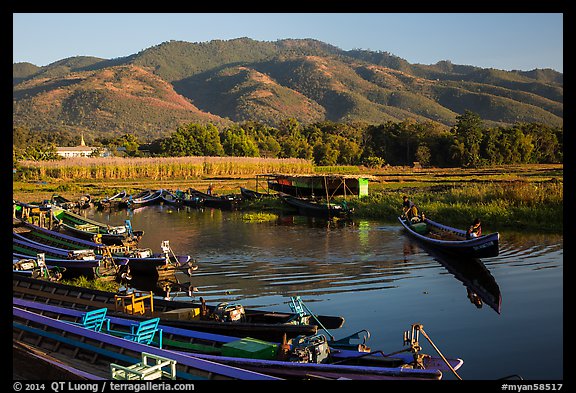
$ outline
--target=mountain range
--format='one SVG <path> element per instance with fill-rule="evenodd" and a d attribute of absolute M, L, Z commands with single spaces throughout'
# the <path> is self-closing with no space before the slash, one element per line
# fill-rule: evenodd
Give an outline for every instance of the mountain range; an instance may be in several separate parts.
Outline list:
<path fill-rule="evenodd" d="M 563 74 L 550 69 L 518 70 L 509 71 L 465 65 L 457 65 L 445 60 L 432 65 L 412 64 L 390 53 L 364 50 L 343 50 L 326 43 L 310 39 L 286 39 L 270 42 L 239 38 L 196 43 L 177 41 L 165 42 L 125 57 L 110 59 L 83 56 L 63 59 L 42 67 L 27 63 L 13 63 L 13 124 L 39 131 L 62 129 L 80 131 L 89 136 L 108 136 L 132 133 L 144 140 L 167 136 L 186 123 L 211 123 L 221 127 L 235 123 L 252 120 L 276 127 L 284 118 L 295 118 L 304 125 L 325 120 L 337 122 L 360 122 L 375 124 L 407 120 L 432 121 L 450 127 L 456 123 L 456 117 L 468 110 L 478 114 L 487 125 L 508 125 L 518 122 L 563 126 Z"/>

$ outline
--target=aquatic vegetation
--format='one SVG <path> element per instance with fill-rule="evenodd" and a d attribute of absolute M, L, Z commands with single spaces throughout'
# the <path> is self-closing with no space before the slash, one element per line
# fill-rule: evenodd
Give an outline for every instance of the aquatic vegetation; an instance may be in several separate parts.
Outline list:
<path fill-rule="evenodd" d="M 100 290 L 110 292 L 116 292 L 119 290 L 120 284 L 115 281 L 107 280 L 98 278 L 96 279 L 89 279 L 84 276 L 82 276 L 75 278 L 61 281 L 62 284 L 70 285 L 84 288 Z"/>
<path fill-rule="evenodd" d="M 273 213 L 253 212 L 249 213 L 243 213 L 241 218 L 245 221 L 254 222 L 262 222 L 273 221 L 278 219 L 278 215 Z"/>

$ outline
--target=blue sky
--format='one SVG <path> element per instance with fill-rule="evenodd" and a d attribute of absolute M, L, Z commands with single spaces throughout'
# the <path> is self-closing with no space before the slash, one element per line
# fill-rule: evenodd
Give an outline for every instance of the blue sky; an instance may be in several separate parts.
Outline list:
<path fill-rule="evenodd" d="M 55 61 L 74 56 L 93 56 L 107 59 L 127 56 L 168 40 L 178 40 L 192 42 L 205 42 L 216 39 L 224 40 L 242 37 L 263 41 L 274 41 L 287 38 L 314 38 L 345 50 L 362 49 L 388 52 L 412 63 L 431 64 L 447 59 L 454 63 L 509 70 L 530 70 L 536 68 L 551 68 L 563 73 L 563 13 L 557 13 L 361 13 L 133 13 L 116 14 L 112 13 L 13 13 L 13 62 L 29 62 L 39 66 L 47 65 Z"/>

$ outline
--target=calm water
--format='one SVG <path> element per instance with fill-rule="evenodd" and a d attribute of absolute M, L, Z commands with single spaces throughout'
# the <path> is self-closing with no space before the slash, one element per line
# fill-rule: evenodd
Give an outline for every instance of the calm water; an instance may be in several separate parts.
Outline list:
<path fill-rule="evenodd" d="M 134 228 L 146 231 L 140 245 L 159 252 L 162 240 L 169 240 L 175 254 L 187 254 L 196 259 L 199 267 L 191 279 L 184 275 L 177 277 L 180 282 L 191 281 L 197 289 L 196 298 L 202 296 L 211 304 L 223 301 L 242 303 L 245 307 L 289 311 L 289 297 L 299 295 L 314 313 L 345 316 L 346 322 L 342 328 L 331 332 L 337 339 L 366 328 L 371 334 L 370 347 L 388 352 L 402 349 L 403 331 L 409 329 L 412 323 L 422 323 L 426 332 L 445 356 L 463 358 L 464 364 L 458 372 L 463 379 L 491 380 L 517 373 L 526 380 L 563 380 L 563 239 L 561 235 L 530 235 L 501 232 L 501 256 L 484 259 L 480 262 L 451 260 L 432 254 L 406 235 L 399 224 L 363 220 L 337 225 L 302 217 L 286 217 L 277 221 L 262 223 L 244 221 L 240 212 L 225 212 L 215 209 L 200 210 L 165 206 L 151 206 L 132 211 L 103 212 L 89 211 L 85 214 L 100 221 L 118 225 L 129 218 Z M 484 299 L 479 308 L 469 297 L 469 288 Z M 424 353 L 435 354 L 434 349 L 421 337 Z M 450 373 L 444 373 L 444 379 L 455 379 Z"/>

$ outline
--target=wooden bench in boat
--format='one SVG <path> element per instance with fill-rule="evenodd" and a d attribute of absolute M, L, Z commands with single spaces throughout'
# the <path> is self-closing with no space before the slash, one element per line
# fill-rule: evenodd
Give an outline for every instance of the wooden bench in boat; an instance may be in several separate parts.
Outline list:
<path fill-rule="evenodd" d="M 88 223 L 84 224 L 76 224 L 73 226 L 77 229 L 88 232 L 98 233 L 100 231 L 99 230 L 98 226 L 91 224 Z"/>
<path fill-rule="evenodd" d="M 115 311 L 118 311 L 118 308 L 120 308 L 122 312 L 133 315 L 138 314 L 143 315 L 146 311 L 145 301 L 149 299 L 150 305 L 150 312 L 153 313 L 154 312 L 153 303 L 153 291 L 148 292 L 134 291 L 124 295 L 114 295 L 115 303 Z"/>
<path fill-rule="evenodd" d="M 151 380 L 160 379 L 164 377 L 174 380 L 176 379 L 176 361 L 164 357 L 142 352 L 142 361 L 138 363 L 128 366 L 122 366 L 111 362 L 110 367 L 113 380 Z"/>
<path fill-rule="evenodd" d="M 92 330 L 99 332 L 102 330 L 104 323 L 106 323 L 106 329 L 110 331 L 110 319 L 106 317 L 107 312 L 107 308 L 102 308 L 90 311 L 83 314 L 82 318 L 80 322 L 70 322 L 70 323 Z"/>

